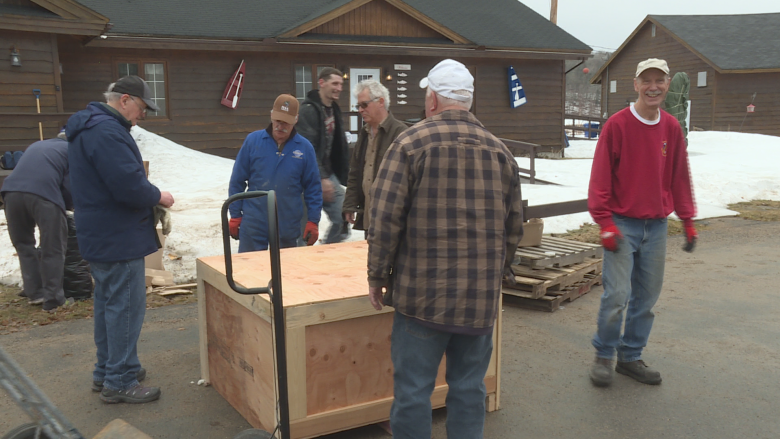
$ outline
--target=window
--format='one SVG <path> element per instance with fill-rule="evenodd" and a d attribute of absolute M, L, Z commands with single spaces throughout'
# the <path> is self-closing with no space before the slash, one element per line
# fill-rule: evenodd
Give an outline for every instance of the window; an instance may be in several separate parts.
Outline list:
<path fill-rule="evenodd" d="M 302 102 L 305 98 L 307 93 L 314 88 L 320 73 L 325 67 L 334 67 L 331 65 L 295 65 L 295 82 L 296 98 Z"/>
<path fill-rule="evenodd" d="M 705 71 L 703 72 L 698 72 L 698 79 L 697 86 L 700 87 L 706 87 L 707 85 L 707 72 Z"/>
<path fill-rule="evenodd" d="M 617 86 L 617 82 L 616 80 L 612 80 L 611 82 L 610 80 L 610 93 L 616 93 Z"/>
<path fill-rule="evenodd" d="M 166 77 L 166 70 L 164 62 L 122 61 L 121 61 L 117 63 L 117 70 L 119 78 L 130 75 L 135 75 L 144 79 L 151 90 L 152 95 L 152 99 L 160 109 L 160 112 L 148 111 L 147 116 L 151 118 L 168 117 L 167 108 Z"/>
<path fill-rule="evenodd" d="M 651 37 L 655 37 L 656 35 L 656 26 L 653 22 L 653 24 L 651 24 Z"/>

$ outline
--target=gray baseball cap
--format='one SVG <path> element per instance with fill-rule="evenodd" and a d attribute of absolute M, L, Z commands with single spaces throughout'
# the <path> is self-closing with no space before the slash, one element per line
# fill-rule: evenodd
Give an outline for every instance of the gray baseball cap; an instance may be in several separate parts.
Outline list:
<path fill-rule="evenodd" d="M 151 90 L 143 79 L 134 75 L 130 75 L 121 78 L 117 81 L 111 91 L 118 93 L 139 97 L 144 103 L 146 103 L 149 109 L 156 112 L 161 111 L 152 98 Z"/>

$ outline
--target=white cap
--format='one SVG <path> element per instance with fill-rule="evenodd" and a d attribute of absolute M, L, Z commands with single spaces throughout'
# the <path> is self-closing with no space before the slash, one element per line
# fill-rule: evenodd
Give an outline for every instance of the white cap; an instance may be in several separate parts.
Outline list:
<path fill-rule="evenodd" d="M 470 97 L 452 93 L 457 90 L 466 90 L 472 93 L 474 92 L 474 78 L 465 66 L 461 63 L 451 59 L 445 59 L 432 68 L 429 72 L 427 77 L 423 78 L 420 82 L 420 88 L 429 88 L 434 92 L 444 97 L 460 101 L 467 101 Z"/>
<path fill-rule="evenodd" d="M 664 73 L 668 75 L 670 71 L 666 61 L 661 59 L 651 58 L 646 60 L 639 63 L 637 67 L 636 76 L 637 77 L 646 70 L 653 68 L 663 71 Z"/>

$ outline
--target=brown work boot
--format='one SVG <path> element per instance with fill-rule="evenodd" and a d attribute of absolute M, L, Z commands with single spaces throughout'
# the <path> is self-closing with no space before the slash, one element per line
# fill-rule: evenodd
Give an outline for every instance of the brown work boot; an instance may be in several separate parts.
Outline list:
<path fill-rule="evenodd" d="M 662 380 L 659 372 L 647 366 L 645 362 L 642 359 L 630 362 L 622 362 L 618 361 L 615 370 L 617 372 L 630 377 L 642 383 L 652 385 L 660 384 Z"/>
<path fill-rule="evenodd" d="M 596 357 L 594 362 L 590 370 L 590 378 L 594 385 L 598 387 L 605 387 L 611 385 L 613 378 L 612 360 L 610 359 Z"/>

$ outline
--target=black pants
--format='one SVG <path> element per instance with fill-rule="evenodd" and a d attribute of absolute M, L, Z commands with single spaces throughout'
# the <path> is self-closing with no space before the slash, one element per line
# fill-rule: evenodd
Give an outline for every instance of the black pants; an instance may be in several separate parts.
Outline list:
<path fill-rule="evenodd" d="M 64 304 L 63 278 L 65 254 L 67 245 L 67 225 L 65 213 L 55 204 L 37 195 L 23 192 L 7 192 L 4 197 L 5 211 L 10 239 L 18 254 L 22 274 L 24 293 L 30 300 L 44 299 L 43 308 L 49 310 Z M 35 230 L 36 224 L 40 232 L 40 255 L 36 249 Z"/>

